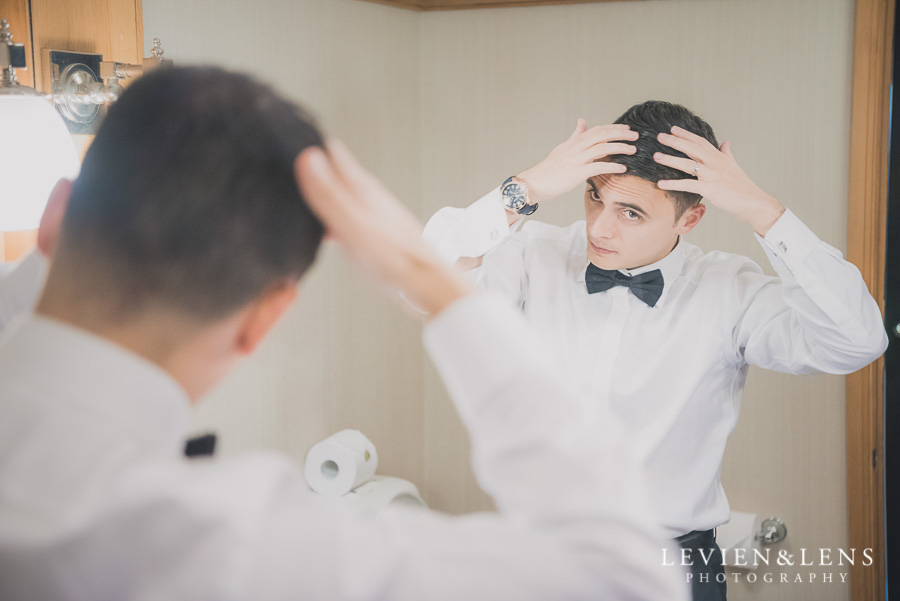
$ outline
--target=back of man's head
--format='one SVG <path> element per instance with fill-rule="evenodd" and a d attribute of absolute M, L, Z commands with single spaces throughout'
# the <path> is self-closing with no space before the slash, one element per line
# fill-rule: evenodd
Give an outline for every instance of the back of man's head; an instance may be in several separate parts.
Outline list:
<path fill-rule="evenodd" d="M 200 323 L 212 321 L 236 311 L 270 287 L 298 280 L 314 261 L 324 230 L 299 193 L 293 174 L 293 161 L 303 148 L 324 143 L 314 124 L 299 108 L 248 77 L 214 68 L 162 68 L 135 81 L 111 108 L 86 156 L 79 177 L 74 183 L 50 277 L 64 280 L 73 302 L 97 302 L 111 319 L 126 319 L 148 307 L 176 311 Z"/>
<path fill-rule="evenodd" d="M 630 143 L 636 146 L 637 150 L 633 155 L 612 155 L 609 160 L 627 167 L 626 175 L 631 175 L 656 183 L 661 180 L 691 178 L 691 175 L 656 162 L 653 157 L 656 152 L 687 158 L 685 154 L 659 142 L 657 137 L 659 133 L 671 133 L 672 126 L 677 126 L 703 137 L 717 148 L 719 146 L 712 128 L 708 123 L 683 106 L 668 102 L 651 100 L 633 106 L 615 121 L 616 124 L 625 124 L 640 134 L 638 140 Z M 675 215 L 677 219 L 689 208 L 699 203 L 701 199 L 700 195 L 679 191 L 668 191 L 675 203 Z"/>

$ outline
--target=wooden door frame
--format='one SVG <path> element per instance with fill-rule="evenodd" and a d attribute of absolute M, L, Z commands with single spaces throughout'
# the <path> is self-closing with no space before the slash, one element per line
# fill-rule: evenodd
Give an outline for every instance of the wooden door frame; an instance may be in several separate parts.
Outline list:
<path fill-rule="evenodd" d="M 883 312 L 888 168 L 890 90 L 893 52 L 894 0 L 857 0 L 855 21 L 848 210 L 847 258 L 858 267 Z M 885 586 L 883 396 L 883 358 L 846 378 L 846 407 L 849 533 L 850 548 L 860 550 L 871 547 L 874 551 L 875 562 L 871 567 L 858 563 L 850 568 L 851 596 L 852 601 L 885 601 Z"/>

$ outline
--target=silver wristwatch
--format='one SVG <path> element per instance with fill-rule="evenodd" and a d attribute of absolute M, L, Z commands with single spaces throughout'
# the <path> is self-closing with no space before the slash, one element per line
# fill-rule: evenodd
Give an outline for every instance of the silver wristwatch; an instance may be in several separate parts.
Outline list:
<path fill-rule="evenodd" d="M 500 190 L 503 200 L 505 206 L 510 210 L 523 215 L 530 215 L 536 211 L 539 203 L 529 204 L 528 200 L 528 189 L 524 182 L 512 175 L 504 181 Z"/>

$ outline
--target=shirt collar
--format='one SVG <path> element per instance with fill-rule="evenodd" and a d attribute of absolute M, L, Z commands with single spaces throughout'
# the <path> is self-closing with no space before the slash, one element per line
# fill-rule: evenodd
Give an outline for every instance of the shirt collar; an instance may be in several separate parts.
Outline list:
<path fill-rule="evenodd" d="M 617 270 L 626 275 L 633 276 L 657 269 L 661 271 L 664 282 L 663 292 L 656 304 L 657 307 L 663 306 L 672 285 L 681 272 L 686 258 L 686 244 L 680 236 L 675 246 L 665 257 L 654 263 L 633 269 L 623 269 Z M 586 269 L 590 262 L 582 255 L 583 261 L 575 274 L 577 282 L 584 285 Z M 586 252 L 586 239 L 585 241 L 585 254 Z"/>
<path fill-rule="evenodd" d="M 182 454 L 189 418 L 189 400 L 186 393 L 171 375 L 155 364 L 125 348 L 88 332 L 55 320 L 35 315 L 26 315 L 10 325 L 0 342 L 0 373 L 3 377 L 16 379 L 30 390 L 54 403 L 70 403 L 94 415 L 114 429 L 155 452 Z"/>

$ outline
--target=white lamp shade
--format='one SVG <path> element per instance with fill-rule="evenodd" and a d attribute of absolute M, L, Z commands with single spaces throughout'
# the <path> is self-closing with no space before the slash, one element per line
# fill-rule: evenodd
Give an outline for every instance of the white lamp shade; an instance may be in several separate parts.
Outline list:
<path fill-rule="evenodd" d="M 61 117 L 46 98 L 23 96 L 0 96 L 0 232 L 37 229 L 50 192 L 60 178 L 75 178 L 81 165 L 74 144 Z"/>

